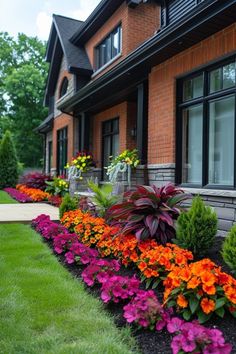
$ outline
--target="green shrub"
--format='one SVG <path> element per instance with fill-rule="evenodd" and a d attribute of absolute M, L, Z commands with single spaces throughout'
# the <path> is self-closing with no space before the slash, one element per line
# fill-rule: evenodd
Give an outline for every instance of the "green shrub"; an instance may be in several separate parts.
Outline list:
<path fill-rule="evenodd" d="M 179 217 L 177 221 L 176 239 L 175 241 L 179 246 L 187 249 L 193 252 L 194 255 L 201 256 L 205 255 L 209 248 L 213 245 L 215 237 L 217 230 L 217 216 L 211 207 L 205 205 L 201 198 L 198 196 L 193 199 L 192 207 L 185 213 L 182 213 Z"/>
<path fill-rule="evenodd" d="M 1 142 L 0 147 L 0 189 L 2 189 L 6 187 L 15 187 L 18 181 L 19 173 L 18 161 L 16 153 L 14 144 L 12 140 L 11 133 L 8 131 L 6 131 Z"/>
<path fill-rule="evenodd" d="M 61 219 L 63 215 L 63 214 L 68 211 L 75 210 L 78 208 L 78 199 L 76 197 L 72 197 L 68 194 L 66 194 L 63 198 L 59 210 L 59 215 Z"/>
<path fill-rule="evenodd" d="M 119 197 L 118 195 L 114 195 L 113 192 L 113 188 L 112 184 L 108 183 L 105 184 L 100 187 L 95 183 L 89 179 L 88 184 L 89 189 L 93 191 L 94 195 L 94 196 L 90 198 L 92 202 L 96 207 L 96 211 L 98 212 L 99 216 L 104 217 L 106 213 L 107 210 L 118 201 Z"/>
<path fill-rule="evenodd" d="M 226 238 L 223 244 L 222 251 L 222 255 L 225 262 L 232 270 L 235 274 L 236 272 L 236 225 L 234 225 L 231 229 Z"/>

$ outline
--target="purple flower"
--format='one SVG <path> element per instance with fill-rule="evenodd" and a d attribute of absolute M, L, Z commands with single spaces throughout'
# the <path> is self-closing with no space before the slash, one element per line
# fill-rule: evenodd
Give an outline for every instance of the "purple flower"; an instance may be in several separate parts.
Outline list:
<path fill-rule="evenodd" d="M 169 333 L 175 333 L 180 331 L 182 326 L 184 322 L 184 321 L 176 317 L 175 317 L 171 319 L 167 326 L 167 329 Z"/>

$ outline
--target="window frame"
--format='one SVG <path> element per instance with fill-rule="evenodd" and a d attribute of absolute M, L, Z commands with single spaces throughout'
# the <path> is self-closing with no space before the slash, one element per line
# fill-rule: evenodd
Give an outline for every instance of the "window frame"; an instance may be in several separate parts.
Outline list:
<path fill-rule="evenodd" d="M 209 65 L 206 65 L 197 70 L 190 73 L 190 74 L 179 77 L 176 82 L 176 177 L 175 179 L 176 183 L 184 187 L 207 189 L 213 189 L 217 190 L 219 189 L 232 190 L 236 189 L 236 82 L 233 87 L 219 90 L 212 93 L 210 93 L 210 72 L 219 68 L 221 68 L 235 61 L 235 71 L 236 69 L 236 56 L 235 54 Z M 235 104 L 234 109 L 234 170 L 233 185 L 213 184 L 208 183 L 209 161 L 209 127 L 210 117 L 209 112 L 210 102 L 217 100 L 226 98 L 234 95 Z M 202 147 L 202 184 L 197 184 L 182 182 L 183 172 L 183 110 L 201 103 L 203 106 L 203 123 L 202 140 L 203 138 Z M 195 78 L 202 73 L 203 75 L 203 96 L 184 101 L 183 100 L 183 85 L 184 81 Z"/>
<path fill-rule="evenodd" d="M 102 178 L 104 179 L 105 172 L 104 165 L 104 138 L 110 136 L 111 138 L 111 147 L 110 152 L 112 152 L 113 148 L 113 137 L 114 135 L 118 135 L 120 139 L 120 121 L 119 116 L 116 116 L 116 117 L 106 120 L 105 119 L 102 123 L 102 150 L 101 148 L 102 154 Z M 118 128 L 119 129 L 115 130 L 112 128 L 110 132 L 105 133 L 105 125 L 109 123 L 111 123 L 113 127 L 113 125 L 116 120 L 118 123 Z"/>
<path fill-rule="evenodd" d="M 122 24 L 121 22 L 117 25 L 96 45 L 94 49 L 95 65 L 95 72 L 102 70 L 104 68 L 110 64 L 118 57 L 122 54 Z M 99 54 L 100 48 L 107 40 L 110 40 L 110 56 L 111 58 L 106 62 L 101 65 L 100 64 L 100 52 Z M 119 42 L 118 43 L 118 48 L 119 46 L 118 52 L 116 55 L 112 56 L 112 40 L 113 36 L 117 31 L 118 29 L 118 38 Z"/>
<path fill-rule="evenodd" d="M 65 152 L 63 152 L 63 156 L 65 156 L 65 159 L 64 166 L 67 164 L 68 160 L 68 126 L 66 126 L 62 128 L 57 130 L 57 174 L 60 175 L 66 174 L 66 170 L 65 168 L 61 168 L 60 148 L 60 144 L 62 144 L 65 149 Z M 64 135 L 63 136 L 63 138 L 60 137 L 60 134 Z"/>
<path fill-rule="evenodd" d="M 63 97 L 67 94 L 69 83 L 68 77 L 65 76 L 62 80 L 61 83 L 59 93 L 59 99 Z"/>

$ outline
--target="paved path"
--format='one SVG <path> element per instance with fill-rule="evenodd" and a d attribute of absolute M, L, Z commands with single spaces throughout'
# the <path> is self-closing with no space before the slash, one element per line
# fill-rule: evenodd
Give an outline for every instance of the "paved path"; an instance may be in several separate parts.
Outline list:
<path fill-rule="evenodd" d="M 47 204 L 41 203 L 28 203 L 26 204 L 0 204 L 0 223 L 20 222 L 25 223 L 30 223 L 32 219 L 36 217 L 41 214 L 46 214 L 50 216 L 51 220 L 55 220 L 53 221 L 59 220 L 59 209 L 53 206 Z"/>

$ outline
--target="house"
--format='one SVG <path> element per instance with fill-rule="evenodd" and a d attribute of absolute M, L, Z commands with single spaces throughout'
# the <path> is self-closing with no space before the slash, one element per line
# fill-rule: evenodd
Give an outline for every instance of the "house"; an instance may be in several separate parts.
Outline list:
<path fill-rule="evenodd" d="M 45 168 L 47 172 L 62 174 L 67 161 L 79 150 L 91 150 L 97 163 L 96 173 L 101 181 L 105 178 L 104 167 L 107 166 L 109 157 L 127 148 L 138 148 L 141 164 L 137 169 L 133 177 L 133 182 L 140 184 L 162 184 L 171 180 L 194 194 L 200 194 L 213 206 L 217 208 L 220 221 L 219 228 L 223 233 L 231 227 L 236 218 L 236 156 L 235 149 L 236 131 L 235 127 L 236 111 L 236 0 L 102 0 L 85 22 L 78 21 L 54 14 L 47 50 L 46 58 L 50 65 L 44 103 L 49 107 L 49 114 L 38 130 L 45 135 Z"/>

